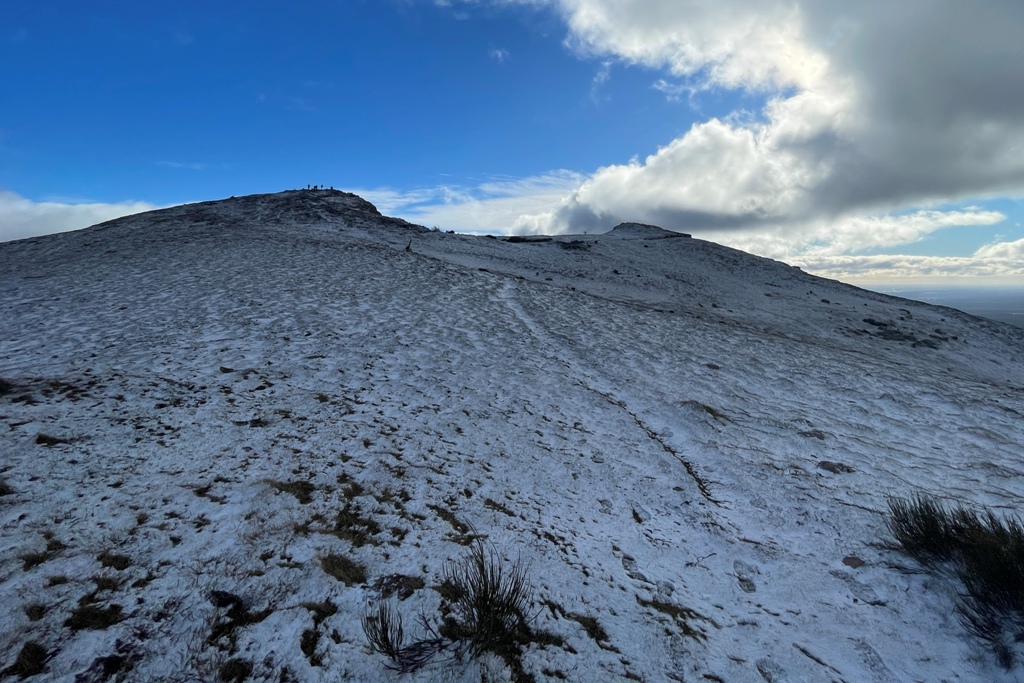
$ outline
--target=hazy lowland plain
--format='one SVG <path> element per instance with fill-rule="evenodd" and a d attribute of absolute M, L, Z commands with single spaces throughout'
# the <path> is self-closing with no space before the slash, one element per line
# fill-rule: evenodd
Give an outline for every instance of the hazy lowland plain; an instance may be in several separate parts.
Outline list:
<path fill-rule="evenodd" d="M 1024 328 L 1024 286 L 1005 285 L 985 286 L 890 285 L 870 286 L 874 291 L 954 308 L 979 316 Z"/>
<path fill-rule="evenodd" d="M 944 308 L 857 289 L 782 264 L 650 226 L 626 224 L 600 235 L 513 239 L 446 234 L 384 217 L 357 196 L 331 191 L 295 191 L 175 207 L 64 234 L 0 244 L 0 631 L 0 668 L 37 680 L 296 681 L 458 680 L 681 681 L 1018 681 L 963 623 L 956 608 L 964 589 L 955 576 L 931 571 L 903 553 L 888 529 L 890 500 L 921 495 L 1012 516 L 1024 493 L 1024 330 Z M 470 647 L 456 579 L 474 552 L 509 576 L 525 577 L 514 628 L 497 647 Z M 379 617 L 381 605 L 404 618 L 405 642 L 425 639 L 436 655 L 415 672 L 393 672 L 396 660 L 368 646 L 363 617 Z"/>

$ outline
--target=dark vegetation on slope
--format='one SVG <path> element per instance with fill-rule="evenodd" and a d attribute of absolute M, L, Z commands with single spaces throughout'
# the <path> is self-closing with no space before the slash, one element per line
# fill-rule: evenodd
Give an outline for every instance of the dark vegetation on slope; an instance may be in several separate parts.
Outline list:
<path fill-rule="evenodd" d="M 964 590 L 957 608 L 960 619 L 969 632 L 987 643 L 1002 666 L 1010 670 L 1017 662 L 1014 646 L 1024 642 L 1024 525 L 1018 517 L 1001 518 L 990 511 L 971 510 L 960 504 L 948 509 L 930 498 L 920 495 L 910 500 L 894 499 L 890 501 L 889 528 L 904 552 L 938 574 L 951 575 L 962 582 Z"/>
<path fill-rule="evenodd" d="M 478 539 L 468 555 L 447 565 L 439 590 L 442 597 L 440 625 L 435 625 L 425 614 L 419 617 L 426 636 L 406 643 L 402 616 L 387 603 L 381 603 L 375 612 L 363 617 L 363 629 L 371 650 L 384 655 L 390 660 L 387 668 L 402 672 L 418 671 L 440 654 L 447 653 L 455 659 L 475 658 L 490 652 L 504 661 L 516 682 L 534 681 L 534 677 L 523 669 L 521 659 L 523 648 L 531 643 L 543 645 L 560 644 L 559 637 L 532 631 L 527 613 L 533 598 L 533 590 L 524 566 L 518 561 L 506 567 L 495 553 Z"/>

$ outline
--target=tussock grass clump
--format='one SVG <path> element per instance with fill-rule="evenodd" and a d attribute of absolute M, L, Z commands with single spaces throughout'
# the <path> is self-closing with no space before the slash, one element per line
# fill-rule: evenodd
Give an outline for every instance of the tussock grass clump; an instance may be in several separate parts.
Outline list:
<path fill-rule="evenodd" d="M 531 681 L 534 677 L 524 672 L 521 662 L 522 648 L 531 643 L 545 643 L 552 639 L 545 634 L 536 634 L 531 629 L 527 612 L 533 601 L 533 590 L 525 567 L 518 561 L 507 566 L 478 539 L 467 556 L 451 563 L 445 568 L 442 584 L 442 622 L 435 627 L 425 615 L 419 618 L 426 636 L 411 642 L 406 642 L 402 616 L 387 603 L 381 603 L 374 612 L 363 617 L 363 627 L 370 649 L 389 658 L 387 668 L 401 672 L 418 671 L 440 653 L 448 653 L 455 659 L 492 653 L 504 661 L 515 681 Z"/>
<path fill-rule="evenodd" d="M 1018 517 L 1001 518 L 990 511 L 971 510 L 959 504 L 949 509 L 923 495 L 910 500 L 896 499 L 890 501 L 889 529 L 906 553 L 933 571 L 954 576 L 961 581 L 965 590 L 957 607 L 959 618 L 969 632 L 987 643 L 1002 666 L 1009 670 L 1017 663 L 1014 646 L 1024 642 L 1024 525 Z"/>
<path fill-rule="evenodd" d="M 470 654 L 477 655 L 489 651 L 505 658 L 504 652 L 529 637 L 529 627 L 525 612 L 532 599 L 532 588 L 523 565 L 517 561 L 506 568 L 494 554 L 487 552 L 483 542 L 478 540 L 469 554 L 461 560 L 447 566 L 444 573 L 444 581 L 454 587 L 456 595 L 452 605 L 454 620 L 448 620 L 443 628 L 452 640 L 462 640 L 468 643 Z"/>
<path fill-rule="evenodd" d="M 911 499 L 893 499 L 889 501 L 890 513 L 888 524 L 889 530 L 900 544 L 904 552 L 924 565 L 929 566 L 954 559 L 958 552 L 956 519 L 964 515 L 948 511 L 935 501 L 927 497 L 919 495 Z"/>

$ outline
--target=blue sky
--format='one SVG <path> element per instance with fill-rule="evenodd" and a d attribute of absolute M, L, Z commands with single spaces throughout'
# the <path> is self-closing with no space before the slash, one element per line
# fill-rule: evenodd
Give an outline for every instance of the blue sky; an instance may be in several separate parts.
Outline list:
<path fill-rule="evenodd" d="M 1014 3 L 994 0 L 987 11 L 963 13 L 951 2 L 864 3 L 852 9 L 832 0 L 722 2 L 716 9 L 683 0 L 314 0 L 302 3 L 142 3 L 39 0 L 0 8 L 0 240 L 75 228 L 144 208 L 323 183 L 361 193 L 389 214 L 446 229 L 482 232 L 597 232 L 631 219 L 683 230 L 849 281 L 921 279 L 1024 283 L 1024 96 L 1007 93 L 1008 79 L 1024 77 L 1017 45 L 1024 14 Z"/>

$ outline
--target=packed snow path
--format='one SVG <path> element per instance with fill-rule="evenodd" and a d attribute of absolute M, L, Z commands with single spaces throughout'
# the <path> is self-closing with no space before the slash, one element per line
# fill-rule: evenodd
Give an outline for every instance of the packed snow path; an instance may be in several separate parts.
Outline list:
<path fill-rule="evenodd" d="M 28 641 L 45 647 L 52 680 L 102 680 L 112 666 L 128 680 L 213 680 L 231 659 L 252 665 L 249 680 L 398 680 L 366 646 L 359 618 L 397 585 L 410 586 L 398 607 L 409 616 L 437 611 L 442 570 L 478 534 L 505 559 L 524 561 L 535 586 L 534 628 L 555 637 L 526 651 L 522 664 L 537 680 L 750 681 L 1015 681 L 966 636 L 953 611 L 955 595 L 887 546 L 886 498 L 922 492 L 1013 512 L 1024 493 L 1024 332 L 945 309 L 872 294 L 735 251 L 644 226 L 623 226 L 608 234 L 521 241 L 434 233 L 381 216 L 358 197 L 333 192 L 291 192 L 183 207 L 124 219 L 88 230 L 0 245 L 0 377 L 9 384 L 1 399 L 0 594 L 9 614 L 0 627 L 1 666 L 9 666 Z M 482 665 L 494 678 L 497 663 L 439 663 L 417 679 L 480 680 Z M 322 559 L 337 554 L 365 567 L 365 579 L 347 584 L 324 571 Z"/>

